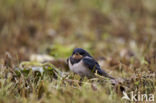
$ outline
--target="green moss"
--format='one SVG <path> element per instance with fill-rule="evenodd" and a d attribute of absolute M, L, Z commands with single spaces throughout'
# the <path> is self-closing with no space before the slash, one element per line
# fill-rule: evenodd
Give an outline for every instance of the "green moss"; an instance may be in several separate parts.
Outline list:
<path fill-rule="evenodd" d="M 61 58 L 59 57 L 66 58 L 68 57 L 72 54 L 73 48 L 74 50 L 73 46 L 69 46 L 58 44 L 54 44 L 56 45 L 52 46 L 51 51 L 48 53 L 56 58 Z"/>

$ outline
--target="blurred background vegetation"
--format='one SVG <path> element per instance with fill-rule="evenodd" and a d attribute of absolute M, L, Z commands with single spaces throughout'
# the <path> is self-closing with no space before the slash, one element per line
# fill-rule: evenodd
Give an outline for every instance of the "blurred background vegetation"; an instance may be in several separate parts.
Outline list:
<path fill-rule="evenodd" d="M 133 75 L 131 74 L 143 72 L 148 73 L 155 73 L 156 44 L 156 0 L 0 0 L 0 63 L 3 64 L 5 60 L 5 53 L 7 52 L 11 54 L 14 65 L 18 64 L 23 61 L 29 61 L 32 54 L 47 54 L 51 56 L 56 60 L 65 59 L 70 56 L 73 49 L 77 47 L 83 48 L 89 51 L 100 63 L 103 68 L 107 68 L 109 72 L 113 71 L 113 74 L 117 77 L 119 76 L 128 78 Z M 85 97 L 80 101 L 87 102 L 93 102 L 92 99 L 87 99 L 84 94 L 81 96 Z M 64 69 L 64 66 L 60 65 L 60 61 L 56 61 L 55 65 L 59 68 Z M 76 96 L 75 101 L 79 101 L 77 100 L 81 94 L 81 91 L 76 94 L 71 94 L 72 95 Z M 107 95 L 105 99 L 99 96 L 98 97 L 100 103 L 107 99 Z M 70 93 L 70 89 L 66 88 L 65 92 L 69 97 Z M 94 92 L 92 91 L 87 91 L 91 94 L 91 97 Z M 60 97 L 57 101 L 61 98 L 64 100 L 64 98 L 60 96 Z M 100 92 L 104 98 L 105 95 Z M 54 91 L 58 96 L 57 91 Z M 121 71 L 125 73 L 124 76 Z M 71 100 L 67 100 L 68 102 Z M 77 92 L 76 90 L 73 91 Z"/>
<path fill-rule="evenodd" d="M 42 53 L 56 46 L 62 46 L 65 50 L 71 48 L 80 47 L 88 49 L 93 53 L 97 52 L 101 52 L 100 55 L 105 55 L 116 52 L 121 45 L 128 49 L 131 41 L 135 42 L 139 48 L 143 45 L 143 49 L 150 48 L 151 44 L 156 37 L 156 6 L 155 8 L 156 0 L 122 0 L 118 1 L 112 0 L 91 0 L 93 1 L 85 0 L 23 0 L 0 0 L 0 46 L 1 48 L 0 53 L 2 57 L 6 51 L 11 53 L 16 56 L 18 55 L 20 60 L 27 60 L 30 53 Z M 66 58 L 71 53 L 67 53 Z M 97 58 L 99 53 L 96 53 Z M 155 42 L 153 46 L 156 46 Z"/>

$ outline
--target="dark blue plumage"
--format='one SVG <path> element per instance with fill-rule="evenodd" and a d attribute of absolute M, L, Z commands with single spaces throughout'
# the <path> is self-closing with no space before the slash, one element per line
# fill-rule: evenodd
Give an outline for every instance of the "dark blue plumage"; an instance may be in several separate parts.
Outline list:
<path fill-rule="evenodd" d="M 81 54 L 80 55 L 92 57 L 87 51 L 81 48 L 75 48 L 72 54 L 73 55 L 77 53 Z"/>
<path fill-rule="evenodd" d="M 105 71 L 100 68 L 100 66 L 97 61 L 92 58 L 84 57 L 83 60 L 84 65 L 88 67 L 86 68 L 88 68 L 93 72 L 95 73 L 96 71 L 97 73 L 98 74 L 102 76 L 108 77 L 112 79 L 114 79 L 114 78 L 108 75 Z"/>

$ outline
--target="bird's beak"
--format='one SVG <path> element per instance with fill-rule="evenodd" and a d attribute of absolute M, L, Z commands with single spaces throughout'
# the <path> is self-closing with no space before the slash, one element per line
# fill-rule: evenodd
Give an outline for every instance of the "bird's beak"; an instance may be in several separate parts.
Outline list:
<path fill-rule="evenodd" d="M 77 59 L 81 59 L 83 56 L 78 53 L 75 53 L 72 57 L 72 58 Z"/>

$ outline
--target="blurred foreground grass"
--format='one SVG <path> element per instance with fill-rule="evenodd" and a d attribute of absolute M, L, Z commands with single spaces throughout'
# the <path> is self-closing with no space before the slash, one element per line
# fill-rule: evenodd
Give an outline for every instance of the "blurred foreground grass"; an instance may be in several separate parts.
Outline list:
<path fill-rule="evenodd" d="M 143 93 L 155 93 L 156 83 L 155 77 L 156 69 L 156 1 L 154 0 L 86 0 L 12 0 L 0 0 L 0 103 L 25 102 L 63 102 L 67 103 L 72 102 L 92 102 L 90 103 L 100 102 L 109 103 L 107 102 L 115 103 L 128 102 L 126 101 L 121 101 L 122 94 L 118 91 L 117 87 L 112 87 L 109 83 L 101 81 L 101 79 L 92 80 L 88 79 L 80 80 L 79 76 L 71 74 L 65 74 L 68 76 L 63 78 L 60 74 L 59 78 L 53 74 L 53 66 L 47 66 L 52 72 L 47 72 L 42 75 L 39 75 L 31 71 L 26 72 L 26 75 L 15 72 L 15 68 L 20 68 L 21 63 L 24 61 L 30 61 L 30 64 L 24 68 L 27 69 L 31 69 L 34 65 L 42 69 L 44 63 L 32 64 L 35 62 L 31 60 L 31 54 L 47 54 L 53 57 L 51 62 L 58 71 L 62 73 L 69 71 L 65 63 L 65 59 L 70 56 L 73 48 L 78 47 L 82 47 L 91 53 L 98 61 L 102 67 L 109 73 L 117 78 L 123 79 L 125 81 L 121 84 L 126 88 L 127 92 L 133 91 Z M 4 56 L 6 52 L 13 56 L 9 59 Z"/>

